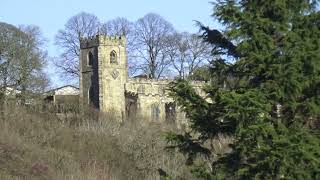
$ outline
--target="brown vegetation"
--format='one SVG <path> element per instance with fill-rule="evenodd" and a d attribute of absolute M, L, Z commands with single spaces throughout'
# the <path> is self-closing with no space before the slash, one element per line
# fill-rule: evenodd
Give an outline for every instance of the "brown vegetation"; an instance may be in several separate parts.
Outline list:
<path fill-rule="evenodd" d="M 134 122 L 120 124 L 113 121 L 112 114 L 100 114 L 96 111 L 88 110 L 81 115 L 64 115 L 59 117 L 53 113 L 45 112 L 36 112 L 32 109 L 24 107 L 17 107 L 13 105 L 7 105 L 2 111 L 0 123 L 0 179 L 78 179 L 76 180 L 87 179 L 160 179 L 160 174 L 170 173 L 173 178 L 191 179 L 190 175 L 184 163 L 184 157 L 179 154 L 170 152 L 165 149 L 166 145 L 163 136 L 163 132 L 175 129 L 172 127 L 167 127 L 162 124 L 143 124 L 143 118 L 137 118 Z"/>

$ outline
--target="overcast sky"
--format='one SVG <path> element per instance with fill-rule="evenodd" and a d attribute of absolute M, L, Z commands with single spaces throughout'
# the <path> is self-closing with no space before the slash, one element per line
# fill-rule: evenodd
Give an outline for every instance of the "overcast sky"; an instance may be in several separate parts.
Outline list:
<path fill-rule="evenodd" d="M 40 27 L 45 38 L 48 40 L 47 49 L 50 57 L 58 56 L 60 50 L 54 44 L 54 37 L 58 30 L 63 28 L 69 18 L 83 11 L 94 14 L 103 22 L 119 17 L 124 17 L 131 21 L 135 21 L 150 12 L 159 14 L 172 24 L 179 31 L 187 31 L 195 34 L 199 29 L 195 25 L 194 20 L 199 21 L 206 25 L 212 26 L 216 26 L 211 16 L 213 6 L 208 2 L 211 0 L 112 0 L 43 0 L 0 0 L 0 21 L 15 25 L 25 24 L 26 25 L 32 24 Z M 66 83 L 59 82 L 52 68 L 48 68 L 48 72 L 55 87 Z"/>

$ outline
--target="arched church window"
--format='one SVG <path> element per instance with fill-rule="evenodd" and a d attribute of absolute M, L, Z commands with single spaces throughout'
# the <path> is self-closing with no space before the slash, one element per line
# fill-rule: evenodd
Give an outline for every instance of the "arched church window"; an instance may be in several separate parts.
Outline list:
<path fill-rule="evenodd" d="M 160 117 L 160 111 L 159 104 L 155 103 L 156 104 L 152 104 L 151 107 L 151 116 L 153 120 L 158 121 Z"/>
<path fill-rule="evenodd" d="M 117 55 L 115 51 L 112 51 L 110 54 L 110 63 L 117 63 Z"/>
<path fill-rule="evenodd" d="M 93 61 L 94 57 L 91 51 L 90 53 L 89 51 L 88 56 L 88 60 L 87 64 L 88 66 L 92 66 L 93 65 Z"/>

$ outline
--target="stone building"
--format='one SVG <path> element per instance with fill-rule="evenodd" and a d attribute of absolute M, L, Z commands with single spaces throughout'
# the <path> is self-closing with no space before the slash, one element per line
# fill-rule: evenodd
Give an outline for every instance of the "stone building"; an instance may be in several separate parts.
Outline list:
<path fill-rule="evenodd" d="M 53 89 L 48 91 L 43 94 L 44 105 L 43 109 L 44 108 L 50 111 L 59 113 L 74 112 L 78 112 L 79 108 L 79 88 L 70 85 L 66 85 L 61 87 Z"/>
<path fill-rule="evenodd" d="M 80 100 L 83 105 L 90 105 L 104 112 L 113 112 L 120 120 L 128 119 L 138 114 L 146 117 L 152 121 L 173 121 L 181 119 L 183 115 L 178 109 L 175 104 L 166 91 L 166 87 L 170 81 L 166 80 L 152 80 L 144 78 L 129 78 L 126 52 L 126 39 L 123 37 L 111 37 L 103 35 L 98 35 L 91 38 L 81 40 L 80 47 L 80 69 L 81 73 L 80 80 Z M 200 91 L 202 84 L 194 82 L 194 86 Z"/>
<path fill-rule="evenodd" d="M 68 103 L 73 104 L 79 104 L 79 88 L 76 87 L 71 85 L 66 85 L 64 86 L 50 90 L 44 93 L 45 98 L 43 99 L 46 101 L 56 104 L 64 104 Z"/>

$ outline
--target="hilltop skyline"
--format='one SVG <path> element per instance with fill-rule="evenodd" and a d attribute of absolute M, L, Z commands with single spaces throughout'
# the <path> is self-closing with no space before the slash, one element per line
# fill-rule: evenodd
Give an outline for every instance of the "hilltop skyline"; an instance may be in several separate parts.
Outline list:
<path fill-rule="evenodd" d="M 191 0 L 186 3 L 182 0 L 172 1 L 167 0 L 161 1 L 153 1 L 139 0 L 134 2 L 132 1 L 104 1 L 95 0 L 88 2 L 82 0 L 78 1 L 73 0 L 65 2 L 63 0 L 49 1 L 33 1 L 3 0 L 0 10 L 0 21 L 15 25 L 34 25 L 39 26 L 44 36 L 47 40 L 46 47 L 49 57 L 58 57 L 60 52 L 59 49 L 54 43 L 54 38 L 59 29 L 63 29 L 65 24 L 69 18 L 81 12 L 85 12 L 94 14 L 99 18 L 102 23 L 117 17 L 123 17 L 133 22 L 150 12 L 159 14 L 169 22 L 172 23 L 175 29 L 180 32 L 186 31 L 192 33 L 197 33 L 199 29 L 195 24 L 195 21 L 199 21 L 206 25 L 211 26 L 215 25 L 215 24 L 210 16 L 212 13 L 212 7 L 207 5 L 211 2 L 206 0 L 202 1 Z M 61 86 L 69 83 L 62 82 L 57 73 L 51 67 L 52 65 L 49 61 L 47 70 L 48 74 L 51 79 L 53 87 Z"/>

